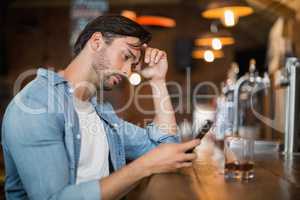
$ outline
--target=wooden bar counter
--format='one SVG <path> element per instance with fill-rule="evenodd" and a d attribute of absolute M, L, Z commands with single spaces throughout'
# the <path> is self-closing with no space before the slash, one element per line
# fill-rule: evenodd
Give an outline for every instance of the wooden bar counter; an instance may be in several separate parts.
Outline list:
<path fill-rule="evenodd" d="M 126 196 L 128 200 L 296 200 L 300 199 L 300 155 L 283 155 L 277 152 L 269 152 L 257 153 L 255 156 L 255 179 L 247 182 L 225 181 L 223 171 L 224 159 L 223 152 L 215 146 L 208 142 L 206 142 L 197 149 L 198 159 L 194 162 L 193 167 L 181 170 L 177 173 L 155 175 L 145 180 Z"/>

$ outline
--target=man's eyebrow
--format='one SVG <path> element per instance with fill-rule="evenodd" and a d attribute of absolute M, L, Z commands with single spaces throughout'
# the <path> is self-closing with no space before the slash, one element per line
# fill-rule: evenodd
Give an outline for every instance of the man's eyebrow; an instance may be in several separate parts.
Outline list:
<path fill-rule="evenodd" d="M 132 43 L 127 42 L 127 44 L 131 47 L 136 48 L 140 48 L 142 46 L 140 42 Z"/>

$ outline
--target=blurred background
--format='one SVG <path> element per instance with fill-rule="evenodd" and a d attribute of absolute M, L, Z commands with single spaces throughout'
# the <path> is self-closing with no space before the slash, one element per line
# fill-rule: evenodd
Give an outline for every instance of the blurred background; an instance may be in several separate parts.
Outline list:
<path fill-rule="evenodd" d="M 56 71 L 65 68 L 72 59 L 72 44 L 80 31 L 88 21 L 103 13 L 121 14 L 134 20 L 146 27 L 153 35 L 151 46 L 165 50 L 168 54 L 169 62 L 168 81 L 176 81 L 182 86 L 183 96 L 183 108 L 176 111 L 176 116 L 179 124 L 186 119 L 191 119 L 193 107 L 190 101 L 191 94 L 188 90 L 189 86 L 193 89 L 198 83 L 209 81 L 215 84 L 220 89 L 220 93 L 230 77 L 233 81 L 248 72 L 250 59 L 255 59 L 256 71 L 262 76 L 267 73 L 271 81 L 271 92 L 267 101 L 263 101 L 266 108 L 267 115 L 272 116 L 276 123 L 283 127 L 283 118 L 273 113 L 282 113 L 284 102 L 282 96 L 284 89 L 277 88 L 278 74 L 284 65 L 286 56 L 300 56 L 300 19 L 297 14 L 300 10 L 300 0 L 249 0 L 245 1 L 229 0 L 73 0 L 1 0 L 0 5 L 0 117 L 1 120 L 6 107 L 13 96 L 13 87 L 16 80 L 21 73 L 29 69 L 36 69 L 40 67 L 51 68 Z M 140 112 L 133 103 L 124 111 L 117 114 L 125 119 L 141 126 L 154 115 Z M 129 87 L 127 83 L 106 94 L 116 109 L 125 105 L 129 98 Z M 168 91 L 175 96 L 171 99 L 174 105 L 178 104 L 177 89 L 170 86 Z M 153 105 L 150 98 L 139 103 L 146 110 L 151 110 Z M 264 130 L 279 138 L 282 137 L 279 131 L 269 127 Z M 150 94 L 150 88 L 146 86 L 141 89 L 140 94 Z M 1 179 L 2 185 L 4 179 L 3 162 L 1 160 Z M 210 87 L 204 87 L 198 92 L 210 93 Z M 234 75 L 229 75 L 232 67 L 238 68 Z M 198 100 L 204 103 L 214 104 L 216 102 Z M 31 76 L 25 80 L 24 84 L 35 77 Z M 225 13 L 220 13 L 223 7 L 228 8 Z M 191 80 L 187 82 L 187 74 L 191 74 Z"/>

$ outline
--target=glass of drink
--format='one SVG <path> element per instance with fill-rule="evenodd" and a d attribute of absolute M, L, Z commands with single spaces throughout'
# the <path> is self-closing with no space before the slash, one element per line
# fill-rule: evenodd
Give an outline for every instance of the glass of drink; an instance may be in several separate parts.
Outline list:
<path fill-rule="evenodd" d="M 230 180 L 249 180 L 254 178 L 255 177 L 254 172 L 254 140 L 252 139 L 234 136 L 229 136 L 225 138 L 224 145 L 225 164 L 224 169 L 225 167 L 224 173 L 225 179 Z"/>

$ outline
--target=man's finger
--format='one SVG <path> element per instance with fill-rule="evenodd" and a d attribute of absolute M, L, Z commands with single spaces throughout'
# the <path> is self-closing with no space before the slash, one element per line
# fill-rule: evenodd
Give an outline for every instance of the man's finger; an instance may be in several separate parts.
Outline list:
<path fill-rule="evenodd" d="M 144 62 L 148 64 L 150 61 L 150 59 L 151 53 L 153 49 L 148 47 L 147 49 L 146 47 L 145 54 Z"/>
<path fill-rule="evenodd" d="M 164 52 L 163 51 L 159 51 L 155 59 L 155 64 L 156 64 L 160 61 L 164 54 Z"/>
<path fill-rule="evenodd" d="M 184 156 L 184 160 L 187 161 L 191 161 L 196 159 L 197 158 L 197 154 L 195 153 L 186 153 Z"/>
<path fill-rule="evenodd" d="M 178 161 L 183 162 L 192 161 L 196 159 L 197 158 L 197 154 L 195 153 L 183 153 L 179 156 Z"/>
<path fill-rule="evenodd" d="M 192 162 L 181 162 L 183 163 L 179 163 L 176 165 L 176 169 L 177 168 L 191 167 L 192 166 Z"/>
<path fill-rule="evenodd" d="M 200 144 L 200 140 L 199 139 L 196 139 L 180 144 L 181 146 L 181 150 L 185 152 L 186 151 L 190 149 L 192 149 L 199 145 Z"/>
<path fill-rule="evenodd" d="M 155 64 L 155 60 L 157 56 L 157 55 L 159 52 L 159 50 L 155 49 L 153 49 L 151 53 L 150 64 L 149 65 L 153 66 Z"/>

